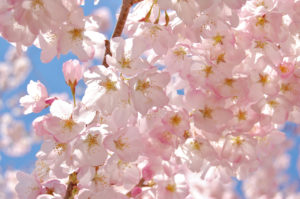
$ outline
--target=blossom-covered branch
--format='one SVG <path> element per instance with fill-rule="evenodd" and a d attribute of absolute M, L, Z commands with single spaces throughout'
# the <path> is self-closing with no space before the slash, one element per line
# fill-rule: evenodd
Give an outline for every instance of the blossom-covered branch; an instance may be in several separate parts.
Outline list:
<path fill-rule="evenodd" d="M 143 1 L 144 0 L 123 0 L 120 13 L 113 33 L 112 36 L 112 38 L 121 36 L 122 32 L 128 16 L 131 6 L 135 4 L 136 3 Z M 108 65 L 106 61 L 106 55 L 111 55 L 110 46 L 110 42 L 109 40 L 105 40 L 105 51 L 103 59 L 103 65 L 106 67 L 108 67 Z"/>
<path fill-rule="evenodd" d="M 29 174 L 18 172 L 16 189 L 18 196 L 27 199 L 52 199 L 56 198 L 93 199 L 101 198 L 110 199 L 140 199 L 144 198 L 155 199 L 223 198 L 238 198 L 234 190 L 233 177 L 244 181 L 246 198 L 299 198 L 299 191 L 281 186 L 286 178 L 280 178 L 281 171 L 288 168 L 289 158 L 285 155 L 292 142 L 280 128 L 287 120 L 300 124 L 300 88 L 299 50 L 300 4 L 298 0 L 265 0 L 261 1 L 231 0 L 194 0 L 184 1 L 162 0 L 143 0 L 131 9 L 132 4 L 140 1 L 124 1 L 113 36 L 108 42 L 100 32 L 101 21 L 92 16 L 85 16 L 77 0 L 22 0 L 16 1 L 2 0 L 0 17 L 4 15 L 11 23 L 0 23 L 0 32 L 2 36 L 22 49 L 33 44 L 42 49 L 42 61 L 49 61 L 55 56 L 73 51 L 79 60 L 70 60 L 61 65 L 65 79 L 62 83 L 70 86 L 73 99 L 67 99 L 56 95 L 50 98 L 45 84 L 39 81 L 30 81 L 26 95 L 19 99 L 25 114 L 36 113 L 49 108 L 47 113 L 36 118 L 32 124 L 35 134 L 43 140 L 33 172 Z M 86 66 L 106 50 L 106 65 Z M 78 82 L 83 80 L 87 87 L 81 99 L 76 98 Z M 60 16 L 53 15 L 53 10 L 59 10 Z M 126 37 L 120 36 L 124 30 Z M 266 176 L 272 176 L 265 181 Z M 44 22 L 39 23 L 38 18 Z"/>

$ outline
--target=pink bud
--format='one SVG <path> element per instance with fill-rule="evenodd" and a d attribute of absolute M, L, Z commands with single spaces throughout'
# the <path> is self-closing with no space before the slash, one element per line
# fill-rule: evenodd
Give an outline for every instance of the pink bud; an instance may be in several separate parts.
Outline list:
<path fill-rule="evenodd" d="M 134 187 L 131 192 L 131 197 L 135 197 L 142 192 L 142 189 L 139 187 Z"/>
<path fill-rule="evenodd" d="M 150 164 L 149 164 L 143 168 L 142 173 L 144 179 L 147 180 L 151 180 L 153 176 L 153 172 L 151 168 Z"/>
<path fill-rule="evenodd" d="M 78 81 L 82 78 L 84 69 L 83 66 L 81 66 L 78 60 L 69 60 L 63 64 L 63 71 L 66 83 L 69 85 L 71 84 L 74 85 L 74 84 L 76 85 Z"/>
<path fill-rule="evenodd" d="M 54 101 L 58 99 L 57 97 L 50 97 L 46 99 L 45 98 L 45 103 L 50 106 Z"/>

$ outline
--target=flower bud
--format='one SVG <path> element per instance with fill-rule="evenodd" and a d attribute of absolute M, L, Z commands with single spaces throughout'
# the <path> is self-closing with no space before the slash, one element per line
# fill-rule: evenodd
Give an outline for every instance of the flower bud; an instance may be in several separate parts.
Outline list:
<path fill-rule="evenodd" d="M 83 74 L 83 66 L 81 66 L 78 60 L 69 60 L 63 64 L 63 70 L 64 76 L 66 83 L 70 86 L 76 86 L 79 80 L 82 78 Z"/>

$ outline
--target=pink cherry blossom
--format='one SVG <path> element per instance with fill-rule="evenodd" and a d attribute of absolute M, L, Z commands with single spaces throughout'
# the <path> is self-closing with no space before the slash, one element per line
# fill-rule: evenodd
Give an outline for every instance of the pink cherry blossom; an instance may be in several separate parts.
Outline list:
<path fill-rule="evenodd" d="M 72 117 L 73 109 L 72 105 L 64 101 L 60 100 L 55 100 L 52 104 L 50 108 L 51 116 L 46 120 L 44 125 L 45 129 L 51 133 L 55 138 L 62 142 L 70 141 L 80 134 L 82 130 L 83 131 L 84 127 L 84 123 L 80 122 L 77 123 Z"/>
<path fill-rule="evenodd" d="M 170 78 L 168 73 L 164 72 L 156 72 L 155 70 L 151 70 L 151 71 L 143 73 L 136 77 L 130 80 L 131 89 L 131 93 L 134 106 L 137 111 L 143 114 L 146 114 L 149 108 L 153 106 L 161 107 L 168 103 L 168 99 L 163 89 L 163 87 L 167 85 L 169 81 Z"/>
<path fill-rule="evenodd" d="M 87 85 L 87 88 L 83 97 L 82 102 L 85 106 L 95 108 L 106 114 L 110 115 L 113 111 L 119 105 L 123 103 L 127 103 L 128 101 L 129 94 L 128 90 L 128 86 L 121 80 L 113 70 L 104 68 L 103 66 L 94 66 L 87 71 L 84 76 L 85 81 Z"/>
<path fill-rule="evenodd" d="M 84 135 L 74 144 L 75 149 L 74 153 L 75 153 L 82 165 L 96 166 L 104 164 L 105 161 L 107 157 L 107 152 L 104 147 L 101 134 L 108 134 L 102 132 L 106 130 L 102 128 L 92 128 L 87 131 L 86 135 Z"/>
<path fill-rule="evenodd" d="M 23 172 L 18 172 L 17 174 L 17 178 L 19 182 L 17 186 L 16 185 L 16 190 L 18 194 L 18 196 L 23 198 L 26 199 L 33 199 L 37 197 L 41 192 L 41 186 L 39 182 L 32 176 Z"/>
<path fill-rule="evenodd" d="M 130 128 L 120 130 L 120 131 L 113 134 L 109 134 L 105 137 L 104 142 L 105 147 L 110 150 L 116 153 L 121 160 L 128 161 L 133 161 L 137 159 L 139 155 L 143 153 L 143 144 L 140 133 L 137 128 L 132 127 L 128 127 Z"/>
<path fill-rule="evenodd" d="M 31 112 L 37 113 L 44 109 L 47 106 L 46 101 L 47 97 L 48 99 L 48 95 L 46 87 L 40 82 L 39 81 L 35 82 L 31 80 L 27 87 L 27 91 L 28 95 L 22 97 L 20 100 L 21 105 L 25 108 L 24 113 L 26 114 L 33 113 Z"/>
<path fill-rule="evenodd" d="M 296 135 L 287 136 L 282 130 L 287 120 L 300 124 L 300 81 L 299 52 L 300 4 L 298 0 L 142 0 L 124 0 L 117 18 L 117 24 L 110 40 L 101 33 L 106 30 L 110 22 L 108 12 L 103 9 L 87 17 L 82 7 L 85 0 L 3 0 L 0 4 L 0 35 L 18 49 L 14 52 L 10 52 L 0 66 L 0 92 L 14 88 L 24 80 L 31 65 L 25 55 L 17 55 L 33 44 L 41 50 L 41 60 L 46 63 L 71 51 L 78 59 L 65 62 L 62 69 L 66 82 L 71 88 L 74 104 L 70 103 L 68 98 L 57 94 L 49 97 L 45 86 L 39 82 L 30 81 L 27 90 L 28 94 L 19 100 L 26 113 L 37 113 L 49 106 L 50 112 L 37 117 L 32 123 L 34 132 L 42 141 L 41 149 L 36 154 L 37 159 L 32 174 L 18 173 L 16 191 L 20 198 L 56 199 L 60 198 L 89 199 L 105 198 L 110 199 L 184 199 L 213 198 L 238 199 L 234 179 L 243 180 L 242 188 L 246 198 L 275 199 L 280 198 L 297 199 L 300 193 L 290 182 L 284 172 L 290 165 L 288 152 Z M 34 141 L 27 133 L 23 124 L 17 121 L 8 113 L 0 117 L 0 148 L 6 154 L 15 156 L 27 151 Z M 2 188 L 3 179 L 9 179 L 0 175 L 0 197 L 14 196 L 10 188 Z M 87 88 L 76 87 L 82 76 Z M 75 87 L 83 94 L 82 98 L 75 99 Z M 95 62 L 105 58 L 102 65 L 92 66 Z M 9 100 L 9 106 L 14 106 L 14 100 Z M 297 132 L 298 126 L 290 130 Z M 1 106 L 7 107 L 4 101 Z"/>
<path fill-rule="evenodd" d="M 108 64 L 119 69 L 122 74 L 130 76 L 134 75 L 143 70 L 143 66 L 147 66 L 142 61 L 140 57 L 143 51 L 144 50 L 136 40 L 130 39 L 123 40 L 122 38 L 114 38 L 111 42 L 111 47 L 112 56 L 107 56 L 107 60 Z M 113 58 L 115 57 L 116 59 Z"/>

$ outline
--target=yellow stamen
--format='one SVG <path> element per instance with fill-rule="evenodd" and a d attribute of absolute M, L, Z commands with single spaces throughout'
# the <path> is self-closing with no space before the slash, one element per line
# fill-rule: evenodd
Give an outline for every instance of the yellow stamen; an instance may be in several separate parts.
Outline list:
<path fill-rule="evenodd" d="M 239 121 L 244 120 L 248 119 L 247 118 L 247 112 L 245 111 L 239 110 L 239 111 L 236 116 L 237 117 Z"/>
<path fill-rule="evenodd" d="M 225 55 L 225 53 L 221 53 L 223 54 L 218 55 L 217 60 L 217 64 L 221 63 L 221 62 L 225 63 L 224 57 Z"/>
<path fill-rule="evenodd" d="M 278 105 L 278 102 L 274 100 L 270 100 L 268 103 L 271 107 L 276 107 L 274 106 Z"/>
<path fill-rule="evenodd" d="M 70 33 L 73 41 L 78 40 L 83 40 L 83 29 L 74 28 L 74 29 L 69 31 L 69 35 Z"/>
<path fill-rule="evenodd" d="M 258 16 L 257 19 L 256 26 L 260 26 L 264 27 L 265 23 L 269 22 L 266 20 L 266 15 L 261 15 L 263 16 Z"/>
<path fill-rule="evenodd" d="M 189 139 L 187 138 L 191 137 L 191 135 L 189 131 L 187 130 L 185 130 L 184 133 L 183 137 L 186 139 Z"/>
<path fill-rule="evenodd" d="M 115 146 L 117 149 L 123 151 L 121 150 L 125 150 L 123 149 L 127 146 L 126 142 L 125 144 L 120 136 L 118 139 L 113 141 L 115 145 Z"/>
<path fill-rule="evenodd" d="M 259 48 L 264 49 L 264 48 L 267 43 L 262 41 L 255 41 L 256 45 L 255 48 Z"/>
<path fill-rule="evenodd" d="M 212 66 L 206 65 L 204 69 L 201 71 L 205 72 L 205 76 L 207 77 L 211 74 L 213 73 Z"/>
<path fill-rule="evenodd" d="M 172 52 L 175 54 L 175 55 L 183 60 L 185 56 L 187 53 L 183 47 L 180 47 L 176 49 Z"/>
<path fill-rule="evenodd" d="M 171 192 L 175 192 L 176 190 L 176 184 L 169 184 L 166 186 L 166 190 L 170 191 Z"/>
<path fill-rule="evenodd" d="M 268 75 L 266 74 L 259 74 L 259 78 L 261 78 L 257 81 L 260 83 L 264 86 L 265 86 L 265 85 L 269 80 Z"/>
<path fill-rule="evenodd" d="M 213 37 L 214 42 L 215 41 L 213 45 L 215 45 L 219 44 L 223 45 L 223 41 L 222 41 L 224 38 L 225 37 L 219 34 L 217 34 L 217 35 Z"/>
<path fill-rule="evenodd" d="M 44 5 L 43 1 L 41 0 L 33 0 L 31 3 L 31 7 L 34 9 L 38 8 L 42 8 Z"/>
<path fill-rule="evenodd" d="M 171 124 L 174 126 L 178 126 L 181 122 L 181 117 L 180 116 L 176 114 L 177 115 L 172 116 L 170 119 Z"/>
<path fill-rule="evenodd" d="M 57 144 L 56 145 L 54 150 L 57 152 L 58 156 L 59 155 L 63 154 L 62 153 L 66 151 L 67 145 L 64 143 L 59 143 Z"/>
<path fill-rule="evenodd" d="M 151 38 L 152 37 L 156 37 L 158 32 L 162 30 L 159 26 L 155 25 L 156 26 L 152 26 L 149 30 Z"/>
<path fill-rule="evenodd" d="M 288 83 L 282 83 L 280 89 L 282 92 L 287 92 L 292 90 L 292 86 Z"/>
<path fill-rule="evenodd" d="M 75 123 L 72 119 L 72 118 L 69 119 L 64 121 L 64 125 L 63 128 L 66 128 L 70 130 L 68 131 L 72 131 L 72 129 L 75 124 Z"/>
<path fill-rule="evenodd" d="M 132 67 L 130 66 L 131 60 L 128 58 L 123 57 L 121 61 L 118 63 L 122 65 L 121 66 L 123 69 L 126 68 L 130 69 Z"/>
<path fill-rule="evenodd" d="M 137 91 L 145 92 L 149 87 L 150 89 L 150 82 L 148 81 L 144 81 L 138 80 L 137 85 L 135 89 Z"/>
<path fill-rule="evenodd" d="M 192 148 L 199 151 L 201 148 L 202 143 L 201 143 L 196 140 L 192 142 L 191 141 Z"/>
<path fill-rule="evenodd" d="M 288 67 L 284 65 L 280 65 L 279 68 L 282 73 L 288 73 L 289 72 L 289 68 Z"/>
<path fill-rule="evenodd" d="M 257 7 L 262 6 L 266 8 L 268 7 L 266 6 L 264 1 L 263 1 L 256 3 L 256 5 Z"/>
<path fill-rule="evenodd" d="M 101 184 L 107 184 L 107 182 L 105 180 L 106 177 L 104 175 L 100 175 L 96 173 L 94 177 L 93 176 L 92 181 L 97 185 L 99 181 Z"/>
<path fill-rule="evenodd" d="M 242 137 L 239 136 L 232 138 L 233 145 L 234 144 L 236 145 L 239 146 L 246 140 L 242 139 L 240 138 Z"/>
<path fill-rule="evenodd" d="M 212 119 L 212 115 L 213 109 L 210 108 L 206 106 L 204 107 L 206 108 L 198 110 L 202 113 L 203 118 L 207 118 Z"/>
<path fill-rule="evenodd" d="M 107 92 L 112 91 L 116 91 L 117 90 L 116 85 L 117 82 L 116 81 L 112 81 L 109 79 L 107 79 L 107 80 L 101 83 L 101 86 L 105 87 L 105 88 Z"/>
<path fill-rule="evenodd" d="M 88 134 L 87 138 L 84 140 L 84 144 L 85 143 L 87 144 L 89 149 L 94 146 L 97 145 L 99 145 L 98 140 L 98 135 L 94 135 Z"/>
<path fill-rule="evenodd" d="M 231 78 L 227 78 L 224 80 L 224 84 L 230 87 L 232 87 L 234 82 L 235 82 L 235 80 Z"/>

